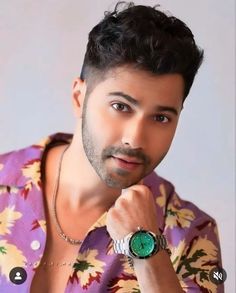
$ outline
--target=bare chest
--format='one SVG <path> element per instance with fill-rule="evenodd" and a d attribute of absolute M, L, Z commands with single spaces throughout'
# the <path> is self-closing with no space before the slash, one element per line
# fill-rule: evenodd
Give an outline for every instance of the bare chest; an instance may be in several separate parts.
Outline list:
<path fill-rule="evenodd" d="M 47 228 L 48 232 L 48 236 L 47 240 L 44 254 L 39 265 L 36 270 L 31 286 L 31 293 L 44 292 L 52 293 L 57 292 L 64 292 L 70 275 L 73 273 L 73 265 L 75 261 L 79 251 L 80 245 L 73 245 L 69 244 L 64 240 L 58 236 L 56 229 L 52 225 L 52 223 L 48 223 Z"/>
<path fill-rule="evenodd" d="M 56 293 L 64 292 L 69 278 L 73 273 L 73 266 L 78 256 L 81 245 L 73 245 L 67 242 L 59 236 L 52 213 L 49 210 L 47 217 L 47 233 L 46 246 L 40 264 L 37 268 L 31 286 L 31 293 L 45 292 L 50 293 Z M 66 211 L 61 210 L 60 214 L 62 219 L 67 219 L 63 221 L 63 229 L 67 235 L 75 239 L 79 239 L 84 240 L 90 227 L 96 220 L 98 216 L 91 214 L 82 217 L 83 221 L 76 221 L 72 219 L 76 218 Z M 79 210 L 77 214 L 80 214 Z"/>
<path fill-rule="evenodd" d="M 56 293 L 64 292 L 69 278 L 73 273 L 73 266 L 79 253 L 80 245 L 73 245 L 67 242 L 59 236 L 58 230 L 56 229 L 55 218 L 53 214 L 52 204 L 53 200 L 52 195 L 55 178 L 51 179 L 50 174 L 55 174 L 55 169 L 51 166 L 55 166 L 55 161 L 53 158 L 51 165 L 47 160 L 46 169 L 46 178 L 48 178 L 44 185 L 44 199 L 47 231 L 46 245 L 43 256 L 39 265 L 36 270 L 31 286 L 31 293 L 45 292 L 50 293 Z M 98 211 L 92 212 L 90 209 L 85 212 L 80 210 L 70 210 L 67 206 L 63 205 L 60 199 L 66 196 L 66 192 L 63 189 L 60 194 L 58 191 L 57 210 L 57 216 L 58 214 L 60 224 L 65 234 L 74 239 L 84 240 L 90 227 L 102 214 Z"/>

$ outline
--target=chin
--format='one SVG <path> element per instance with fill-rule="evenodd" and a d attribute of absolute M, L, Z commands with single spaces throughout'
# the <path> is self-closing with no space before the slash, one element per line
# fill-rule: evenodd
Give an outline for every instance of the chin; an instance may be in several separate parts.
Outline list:
<path fill-rule="evenodd" d="M 106 185 L 111 188 L 124 189 L 129 187 L 138 183 L 142 178 L 138 179 L 130 179 L 124 178 L 122 179 L 114 178 L 111 176 L 107 176 L 107 177 L 103 179 Z"/>

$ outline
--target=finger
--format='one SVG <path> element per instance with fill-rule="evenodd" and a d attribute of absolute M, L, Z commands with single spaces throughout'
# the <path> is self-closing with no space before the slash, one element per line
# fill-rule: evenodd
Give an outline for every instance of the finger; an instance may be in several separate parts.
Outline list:
<path fill-rule="evenodd" d="M 141 179 L 139 182 L 134 185 L 124 189 L 122 189 L 121 194 L 122 195 L 130 189 L 135 189 L 135 186 L 144 185 L 144 179 Z"/>
<path fill-rule="evenodd" d="M 121 195 L 125 194 L 128 190 L 128 188 L 123 189 L 121 191 Z"/>

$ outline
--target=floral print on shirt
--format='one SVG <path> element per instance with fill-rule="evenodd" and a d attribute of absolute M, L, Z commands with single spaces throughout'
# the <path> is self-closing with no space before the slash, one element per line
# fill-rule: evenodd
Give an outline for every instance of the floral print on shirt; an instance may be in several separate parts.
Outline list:
<path fill-rule="evenodd" d="M 0 155 L 0 292 L 30 292 L 30 287 L 45 250 L 47 231 L 47 224 L 45 214 L 42 186 L 42 175 L 41 165 L 44 152 L 50 146 L 71 142 L 73 134 L 57 133 L 42 140 L 38 143 L 23 149 Z M 157 221 L 160 231 L 166 236 L 169 247 L 172 253 L 171 262 L 184 292 L 191 293 L 199 292 L 218 293 L 224 292 L 223 284 L 218 286 L 212 283 L 209 278 L 209 271 L 216 266 L 222 267 L 218 232 L 215 220 L 192 203 L 182 199 L 177 195 L 171 183 L 152 172 L 151 174 L 144 178 L 144 182 L 152 191 L 155 200 L 158 217 Z M 106 229 L 106 211 L 90 228 L 71 266 L 71 271 L 64 291 L 69 293 L 78 292 L 89 292 L 136 293 L 140 292 L 138 281 L 134 269 L 129 266 L 126 256 L 114 253 L 111 239 Z M 21 266 L 27 271 L 27 280 L 22 285 L 14 285 L 9 278 L 10 269 Z M 33 248 L 32 244 L 35 240 L 40 244 L 37 249 Z"/>

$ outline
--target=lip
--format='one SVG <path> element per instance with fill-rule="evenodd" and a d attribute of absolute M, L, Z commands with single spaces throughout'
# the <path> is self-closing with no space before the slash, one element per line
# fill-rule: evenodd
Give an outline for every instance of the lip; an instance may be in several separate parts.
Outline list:
<path fill-rule="evenodd" d="M 113 156 L 113 158 L 121 160 L 127 163 L 134 164 L 142 164 L 142 162 L 137 159 L 133 158 L 134 157 L 124 156 Z"/>
<path fill-rule="evenodd" d="M 142 163 L 132 162 L 134 161 L 130 162 L 129 160 L 129 162 L 123 159 L 123 156 L 122 159 L 120 157 L 116 157 L 112 156 L 112 158 L 115 162 L 117 166 L 118 165 L 119 168 L 124 169 L 130 171 L 132 171 L 138 168 L 142 165 Z"/>

